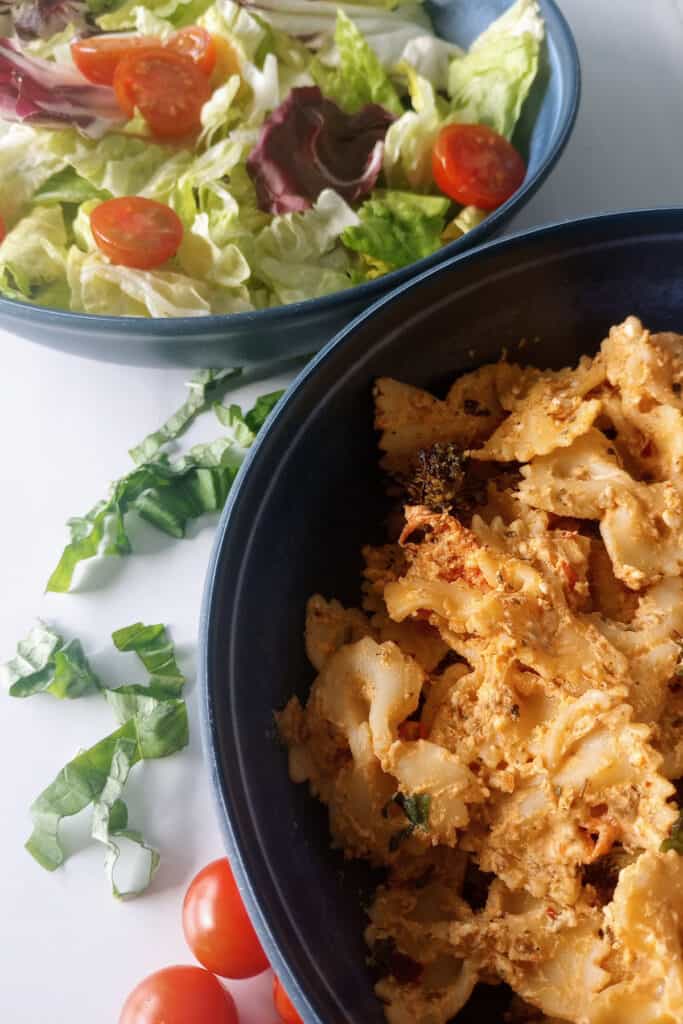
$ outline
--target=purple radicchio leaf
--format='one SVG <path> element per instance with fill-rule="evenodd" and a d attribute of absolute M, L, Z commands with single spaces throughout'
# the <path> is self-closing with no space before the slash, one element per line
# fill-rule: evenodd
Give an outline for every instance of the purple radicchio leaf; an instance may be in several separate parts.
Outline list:
<path fill-rule="evenodd" d="M 311 207 L 325 187 L 333 189 L 348 202 L 358 201 L 372 191 L 382 167 L 384 137 L 394 117 L 378 104 L 369 104 L 353 115 L 346 114 L 336 103 L 324 97 L 318 87 L 294 88 L 288 97 L 265 121 L 258 141 L 248 158 L 247 169 L 254 182 L 260 209 L 275 214 L 305 210 Z"/>
<path fill-rule="evenodd" d="M 98 30 L 91 19 L 88 4 L 82 0 L 20 0 L 16 2 L 4 4 L 0 1 L 0 14 L 3 7 L 7 7 L 7 13 L 11 16 L 14 29 L 18 37 L 25 40 L 37 38 L 46 39 L 59 32 L 71 24 L 82 34 L 92 34 Z"/>
<path fill-rule="evenodd" d="M 93 137 L 99 137 L 113 125 L 125 121 L 112 88 L 91 84 L 74 69 L 25 55 L 8 38 L 0 38 L 0 119 L 57 127 L 70 125 Z"/>

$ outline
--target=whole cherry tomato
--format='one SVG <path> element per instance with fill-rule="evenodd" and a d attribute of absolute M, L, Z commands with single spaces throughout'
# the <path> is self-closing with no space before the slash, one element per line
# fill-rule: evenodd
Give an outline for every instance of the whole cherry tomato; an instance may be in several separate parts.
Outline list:
<path fill-rule="evenodd" d="M 246 911 L 228 861 L 223 858 L 211 863 L 196 876 L 188 888 L 183 907 L 183 927 L 186 939 L 193 953 L 206 968 L 223 977 L 237 979 L 252 977 L 267 969 L 268 961 Z"/>
<path fill-rule="evenodd" d="M 273 1000 L 275 1008 L 282 1021 L 286 1024 L 303 1024 L 303 1021 L 291 1002 L 287 993 L 278 977 L 274 975 L 273 982 Z"/>
<path fill-rule="evenodd" d="M 174 966 L 160 970 L 144 979 L 131 993 L 125 1003 L 118 1024 L 238 1024 L 238 1017 L 233 999 L 214 976 L 201 968 L 193 966 Z"/>

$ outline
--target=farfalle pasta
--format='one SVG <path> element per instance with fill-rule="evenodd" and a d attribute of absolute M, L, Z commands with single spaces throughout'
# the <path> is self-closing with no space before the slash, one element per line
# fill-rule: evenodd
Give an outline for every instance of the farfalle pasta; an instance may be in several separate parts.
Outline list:
<path fill-rule="evenodd" d="M 316 594 L 308 601 L 306 648 L 317 675 L 305 707 L 295 698 L 277 718 L 290 755 L 290 774 L 327 805 L 334 845 L 387 871 L 368 912 L 367 945 L 388 1024 L 443 1024 L 458 1017 L 478 983 L 506 983 L 514 992 L 505 1020 L 551 1024 L 681 1024 L 683 1013 L 683 819 L 677 805 L 683 768 L 683 335 L 651 334 L 632 316 L 611 331 L 594 358 L 583 357 L 575 370 L 543 371 L 501 361 L 458 378 L 444 400 L 389 378 L 375 383 L 376 426 L 390 493 L 402 498 L 385 546 L 365 548 L 361 607 L 350 609 Z M 452 475 L 447 486 L 430 486 L 440 460 Z"/>

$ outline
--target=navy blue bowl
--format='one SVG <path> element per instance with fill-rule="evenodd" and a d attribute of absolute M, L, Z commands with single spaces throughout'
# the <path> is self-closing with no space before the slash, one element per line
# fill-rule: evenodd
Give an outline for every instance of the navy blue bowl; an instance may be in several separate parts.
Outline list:
<path fill-rule="evenodd" d="M 579 60 L 573 36 L 554 0 L 540 0 L 547 34 L 540 71 L 526 103 L 513 140 L 528 161 L 527 178 L 520 189 L 478 227 L 431 256 L 377 280 L 327 297 L 251 313 L 167 320 L 86 315 L 47 309 L 0 298 L 0 326 L 32 341 L 70 353 L 106 361 L 135 365 L 244 366 L 312 353 L 317 350 L 356 315 L 402 281 L 486 240 L 531 198 L 558 159 L 571 133 L 577 112 L 580 88 Z M 511 4 L 511 0 L 426 0 L 437 34 L 465 47 Z"/>
<path fill-rule="evenodd" d="M 207 580 L 201 630 L 204 739 L 228 850 L 245 898 L 268 955 L 307 1023 L 383 1024 L 365 964 L 362 899 L 373 879 L 363 865 L 347 864 L 330 850 L 326 814 L 303 787 L 288 782 L 286 754 L 276 740 L 273 715 L 295 693 L 304 699 L 313 678 L 303 646 L 304 602 L 315 591 L 356 606 L 360 598 L 361 544 L 382 542 L 384 503 L 373 428 L 372 383 L 378 375 L 390 375 L 443 394 L 454 375 L 498 358 L 504 346 L 520 361 L 558 368 L 595 349 L 610 327 L 632 312 L 657 331 L 683 328 L 683 210 L 615 214 L 551 226 L 499 241 L 454 259 L 401 286 L 354 321 L 323 350 L 294 383 L 245 464 L 222 517 Z M 457 1021 L 501 1022 L 506 989 L 479 989 L 474 1004 Z"/>

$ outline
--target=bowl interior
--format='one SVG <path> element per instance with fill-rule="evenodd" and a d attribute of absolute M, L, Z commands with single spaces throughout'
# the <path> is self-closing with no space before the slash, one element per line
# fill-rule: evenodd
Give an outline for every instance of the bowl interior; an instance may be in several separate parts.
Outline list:
<path fill-rule="evenodd" d="M 443 392 L 455 373 L 498 358 L 503 347 L 519 360 L 557 368 L 596 348 L 609 326 L 633 312 L 655 329 L 681 328 L 683 313 L 683 211 L 608 216 L 557 226 L 493 244 L 433 271 L 400 290 L 352 326 L 301 375 L 251 457 L 223 517 L 207 586 L 202 628 L 205 732 L 227 843 L 253 915 L 271 958 L 308 1022 L 380 1024 L 383 1019 L 365 963 L 362 901 L 374 879 L 363 865 L 347 863 L 330 850 L 325 812 L 302 787 L 289 784 L 286 755 L 275 737 L 273 714 L 294 692 L 304 698 L 314 675 L 305 658 L 302 636 L 305 600 L 314 592 L 358 604 L 361 544 L 381 541 L 384 506 L 372 421 L 371 382 L 382 373 Z M 472 1014 L 492 1024 L 502 1021 L 503 989 L 487 989 Z"/>
<path fill-rule="evenodd" d="M 579 96 L 579 66 L 575 45 L 569 27 L 553 0 L 540 0 L 547 31 L 539 71 L 523 111 L 513 140 L 528 161 L 527 177 L 521 189 L 478 227 L 431 256 L 377 280 L 326 297 L 267 310 L 223 316 L 212 316 L 169 320 L 85 315 L 46 309 L 0 297 L 0 325 L 35 342 L 76 354 L 108 361 L 141 365 L 177 364 L 186 366 L 241 365 L 274 361 L 315 352 L 356 315 L 378 297 L 402 281 L 481 242 L 498 230 L 535 192 L 559 156 L 573 126 Z M 465 47 L 508 7 L 512 0 L 426 0 L 437 34 Z"/>

